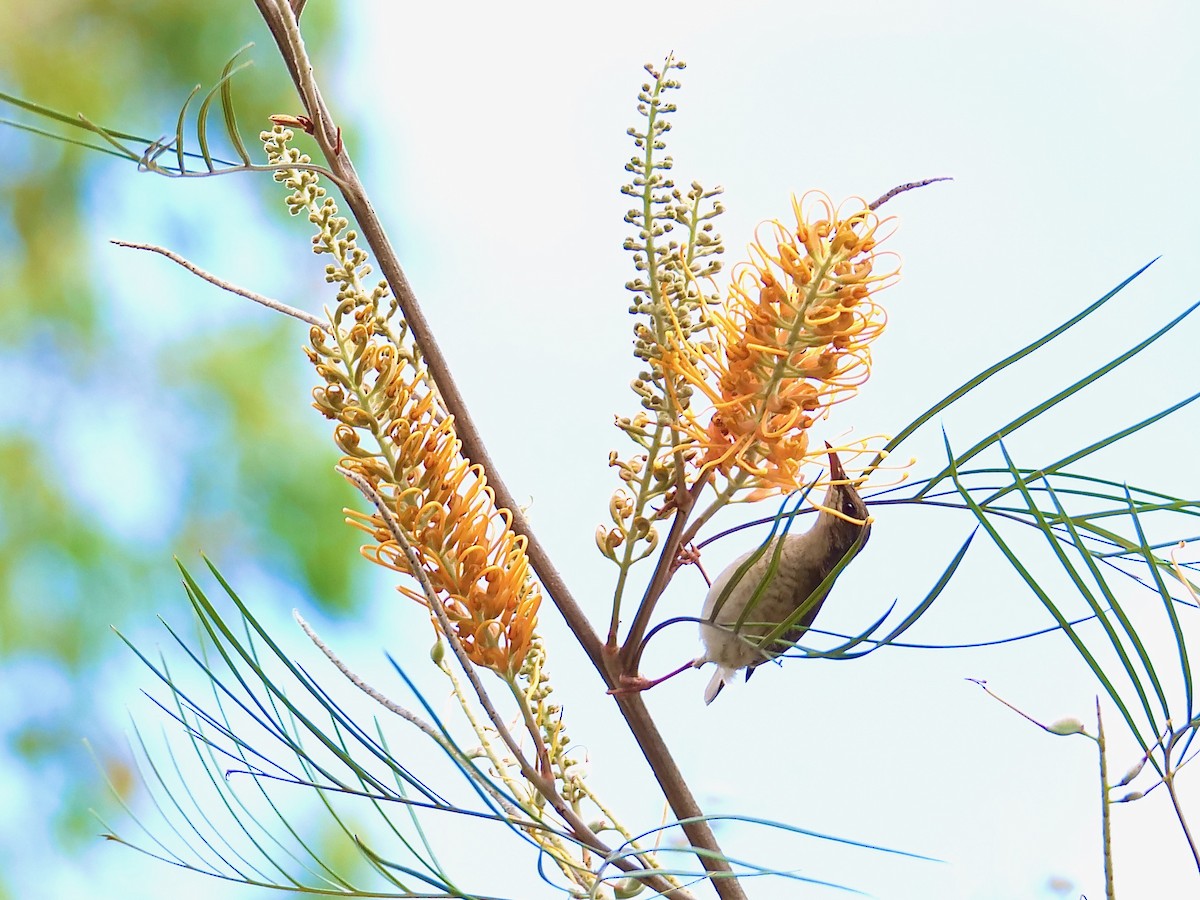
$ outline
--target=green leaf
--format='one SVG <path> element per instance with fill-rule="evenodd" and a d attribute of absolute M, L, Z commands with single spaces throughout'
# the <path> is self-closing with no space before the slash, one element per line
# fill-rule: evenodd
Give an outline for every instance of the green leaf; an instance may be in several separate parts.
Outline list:
<path fill-rule="evenodd" d="M 981 525 L 1009 563 L 1030 589 L 1041 601 L 1092 671 L 1121 713 L 1143 751 L 1148 751 L 1149 744 L 1143 736 L 1123 699 L 1102 667 L 1082 639 L 1021 560 L 999 533 L 988 514 L 973 497 L 970 490 L 961 481 L 958 470 L 958 458 L 952 451 L 948 437 L 943 430 L 943 439 L 948 459 L 947 470 L 958 491 Z M 1047 533 L 1049 529 L 1034 505 L 1030 502 L 1030 511 L 1038 522 L 1038 527 Z M 1054 538 L 1051 532 L 1048 536 L 1053 542 Z M 1027 495 L 1027 489 L 1022 488 L 1022 493 Z"/>
<path fill-rule="evenodd" d="M 998 373 L 1035 352 L 1089 317 L 1149 268 L 1157 259 L 1143 266 L 1082 311 L 1021 349 L 989 367 L 952 391 L 917 417 L 888 442 L 871 463 L 871 468 L 878 466 L 888 454 L 892 452 L 921 427 L 957 401 Z"/>
<path fill-rule="evenodd" d="M 1154 343 L 1186 318 L 1200 306 L 1199 300 L 1182 313 L 1145 339 L 1056 394 L 1031 408 L 974 445 L 953 462 L 956 466 L 960 466 L 997 442 L 1118 367 Z M 929 480 L 922 493 L 926 492 L 949 474 L 949 466 Z"/>

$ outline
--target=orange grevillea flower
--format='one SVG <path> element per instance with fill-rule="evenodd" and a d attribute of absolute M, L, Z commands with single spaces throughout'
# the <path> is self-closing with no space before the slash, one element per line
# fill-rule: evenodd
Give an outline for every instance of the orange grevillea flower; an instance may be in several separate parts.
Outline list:
<path fill-rule="evenodd" d="M 663 366 L 709 397 L 711 412 L 684 410 L 678 426 L 700 452 L 695 460 L 701 471 L 715 471 L 752 489 L 752 499 L 793 490 L 800 484 L 800 469 L 808 459 L 825 455 L 823 446 L 809 452 L 809 428 L 836 403 L 851 397 L 870 374 L 870 343 L 883 331 L 887 317 L 874 299 L 875 292 L 897 279 L 898 266 L 879 273 L 877 248 L 880 219 L 859 199 L 835 208 L 827 195 L 812 193 L 792 203 L 797 225 L 788 228 L 775 220 L 761 225 L 750 248 L 751 261 L 737 266 L 725 301 L 711 317 L 710 343 L 690 343 L 676 336 L 664 356 Z"/>
<path fill-rule="evenodd" d="M 313 239 L 313 251 L 327 256 L 326 280 L 339 288 L 329 330 L 312 328 L 307 354 L 324 384 L 313 391 L 314 406 L 336 424 L 333 437 L 345 455 L 341 467 L 362 477 L 389 508 L 402 539 L 415 551 L 420 571 L 444 607 L 455 635 L 474 664 L 491 668 L 511 681 L 518 676 L 530 650 L 542 593 L 526 556 L 526 540 L 512 532 L 510 512 L 497 506 L 482 469 L 464 460 L 452 417 L 445 412 L 416 347 L 404 338 L 407 331 L 385 281 L 368 288 L 364 281 L 370 273 L 367 253 L 357 246 L 357 236 L 311 170 L 298 168 L 278 170 L 274 177 L 289 187 L 288 208 L 294 214 L 305 213 L 318 230 Z M 377 541 L 363 548 L 363 555 L 379 564 L 417 577 L 383 516 L 347 511 L 353 523 Z M 311 159 L 288 145 L 293 133 L 280 125 L 260 135 L 271 163 L 310 165 Z M 429 603 L 422 586 L 400 586 L 399 590 L 420 602 Z"/>
<path fill-rule="evenodd" d="M 542 595 L 525 554 L 526 539 L 512 532 L 510 511 L 498 508 L 483 471 L 464 460 L 452 417 L 444 415 L 420 377 L 399 363 L 386 345 L 371 343 L 360 358 L 359 372 L 374 374 L 371 394 L 387 400 L 372 415 L 384 429 L 382 444 L 395 449 L 391 459 L 361 452 L 356 422 L 362 422 L 363 408 L 341 405 L 334 437 L 347 456 L 341 464 L 365 478 L 385 500 L 429 581 L 441 600 L 458 638 L 472 662 L 514 678 L 529 651 Z M 378 514 L 351 513 L 351 522 L 376 540 L 361 551 L 368 559 L 397 571 L 411 574 L 408 559 Z M 400 591 L 426 605 L 427 599 L 420 587 L 400 586 Z M 330 398 L 328 390 L 315 392 L 318 408 L 325 409 Z M 314 329 L 313 338 L 324 334 Z"/>

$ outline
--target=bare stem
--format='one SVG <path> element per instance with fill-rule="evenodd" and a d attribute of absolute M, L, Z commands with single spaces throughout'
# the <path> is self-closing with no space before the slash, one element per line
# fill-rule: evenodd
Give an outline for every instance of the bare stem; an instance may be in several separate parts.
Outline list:
<path fill-rule="evenodd" d="M 746 900 L 746 895 L 740 883 L 732 874 L 732 870 L 690 789 L 678 768 L 646 707 L 641 692 L 614 694 L 620 710 L 653 772 L 674 814 L 692 847 L 706 852 L 697 854 L 701 863 L 710 874 L 713 886 L 721 900 Z"/>
<path fill-rule="evenodd" d="M 1101 795 L 1103 859 L 1107 900 L 1115 900 L 1115 887 L 1113 875 L 1112 840 L 1111 831 L 1111 804 L 1109 795 L 1110 789 L 1108 779 L 1105 735 L 1104 735 L 1099 697 L 1096 696 L 1097 731 L 1097 739 Z"/>
<path fill-rule="evenodd" d="M 369 684 L 349 668 L 327 645 L 298 612 L 294 610 L 293 616 L 302 629 L 312 642 L 351 683 L 388 710 L 416 727 L 437 742 L 444 748 L 453 747 L 434 726 L 406 708 L 395 703 Z"/>
<path fill-rule="evenodd" d="M 1192 835 L 1179 800 L 1174 783 L 1174 773 L 1170 773 L 1163 779 L 1180 825 L 1198 870 L 1200 872 L 1200 852 Z"/>
<path fill-rule="evenodd" d="M 180 255 L 160 246 L 112 239 L 111 243 L 117 246 L 148 251 L 162 255 L 183 267 L 196 276 L 226 291 L 250 300 L 274 311 L 288 315 L 327 332 L 331 329 L 329 324 L 316 316 L 273 299 L 228 282 L 202 269 Z"/>
<path fill-rule="evenodd" d="M 934 183 L 953 180 L 951 177 L 943 176 L 907 183 L 894 187 L 870 204 L 868 208 L 873 211 L 898 195 L 905 192 L 923 187 Z"/>
<path fill-rule="evenodd" d="M 350 682 L 389 711 L 413 725 L 433 740 L 470 772 L 473 768 L 471 760 L 465 758 L 454 744 L 434 726 L 406 708 L 392 701 L 350 669 L 325 643 L 297 611 L 293 611 L 293 616 L 311 641 Z M 512 823 L 521 827 L 540 828 L 546 827 L 530 819 L 510 802 L 487 778 L 479 777 L 476 781 L 506 813 Z"/>
<path fill-rule="evenodd" d="M 1178 735 L 1172 728 L 1169 718 L 1167 724 L 1167 734 L 1162 742 L 1164 758 L 1162 781 L 1165 785 L 1177 818 L 1198 870 L 1200 872 L 1200 852 L 1192 835 L 1177 794 L 1174 782 L 1176 771 L 1172 766 L 1171 754 L 1178 739 Z"/>

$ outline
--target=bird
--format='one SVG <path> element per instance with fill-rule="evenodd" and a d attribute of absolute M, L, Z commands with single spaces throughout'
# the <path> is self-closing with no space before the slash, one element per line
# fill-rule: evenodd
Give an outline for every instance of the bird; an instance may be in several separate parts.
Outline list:
<path fill-rule="evenodd" d="M 757 646 L 758 641 L 800 608 L 847 553 L 859 553 L 869 537 L 871 522 L 867 506 L 847 476 L 836 453 L 827 445 L 831 482 L 816 521 L 806 532 L 772 539 L 765 549 L 758 547 L 740 556 L 721 572 L 709 587 L 701 615 L 700 636 L 706 652 L 694 662 L 697 667 L 711 661 L 718 666 L 704 693 L 705 704 L 710 704 L 739 669 L 745 669 L 747 682 L 755 668 L 781 654 L 800 639 L 814 621 L 829 592 L 813 597 L 809 610 L 769 648 Z M 753 564 L 731 588 L 723 603 L 718 603 L 741 566 L 758 553 Z M 744 612 L 758 590 L 759 596 L 750 611 Z"/>

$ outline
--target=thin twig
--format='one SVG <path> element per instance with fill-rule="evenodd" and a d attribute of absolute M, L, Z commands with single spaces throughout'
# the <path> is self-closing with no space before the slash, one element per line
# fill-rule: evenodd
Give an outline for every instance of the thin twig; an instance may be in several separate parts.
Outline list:
<path fill-rule="evenodd" d="M 1200 871 L 1200 851 L 1192 835 L 1176 791 L 1174 779 L 1178 767 L 1172 769 L 1171 754 L 1179 737 L 1172 727 L 1169 718 L 1167 724 L 1168 735 L 1163 744 L 1164 763 L 1162 780 L 1165 785 L 1175 813 L 1196 865 L 1198 871 Z"/>
<path fill-rule="evenodd" d="M 953 178 L 948 176 L 942 176 L 903 184 L 895 187 L 888 191 L 870 204 L 868 208 L 873 211 L 898 195 L 905 192 L 923 187 L 934 183 L 953 180 Z"/>
<path fill-rule="evenodd" d="M 1111 821 L 1111 804 L 1109 793 L 1105 736 L 1103 728 L 1100 701 L 1098 695 L 1095 699 L 1097 720 L 1097 740 L 1099 760 L 1099 769 L 1101 793 L 1103 866 L 1105 876 L 1106 900 L 1115 900 L 1115 886 L 1113 876 Z"/>
<path fill-rule="evenodd" d="M 520 769 L 525 780 L 549 802 L 570 828 L 575 838 L 599 853 L 630 876 L 640 879 L 662 894 L 684 900 L 690 900 L 691 895 L 673 885 L 665 878 L 644 865 L 640 868 L 627 858 L 617 856 L 578 815 L 557 790 L 551 776 L 547 778 L 527 759 L 488 695 L 449 618 L 442 601 L 411 544 L 407 539 L 386 502 L 366 479 L 357 473 L 338 467 L 338 471 L 358 488 L 378 511 L 388 531 L 404 554 L 411 573 L 418 581 L 442 633 L 450 646 L 485 713 Z"/>
<path fill-rule="evenodd" d="M 1200 854 L 1187 822 L 1175 788 L 1173 775 L 1171 777 L 1164 779 L 1171 802 L 1186 841 L 1191 852 L 1198 871 L 1200 871 Z"/>
<path fill-rule="evenodd" d="M 967 677 L 966 680 L 976 684 L 986 693 L 995 700 L 1047 733 L 1059 737 L 1069 737 L 1077 734 L 1094 741 L 1098 739 L 1086 732 L 1081 723 L 1073 719 L 1065 719 L 1055 724 L 1059 727 L 1045 725 L 998 695 L 989 688 L 985 679 Z"/>
<path fill-rule="evenodd" d="M 194 275 L 226 291 L 250 300 L 270 309 L 296 318 L 312 326 L 330 332 L 330 325 L 313 315 L 268 297 L 230 283 L 200 268 L 182 256 L 160 246 L 119 240 L 110 240 L 112 244 L 122 247 L 150 251 L 163 256 L 182 266 Z"/>
<path fill-rule="evenodd" d="M 447 749 L 453 749 L 444 736 L 437 728 L 406 708 L 401 706 L 388 698 L 351 670 L 327 645 L 305 620 L 297 610 L 293 610 L 293 617 L 313 643 L 350 682 L 389 711 L 412 724 Z"/>
<path fill-rule="evenodd" d="M 354 672 L 332 651 L 297 611 L 293 609 L 293 617 L 313 643 L 350 682 L 389 711 L 415 726 L 433 740 L 460 763 L 473 769 L 471 763 L 441 731 L 411 711 L 389 699 Z M 505 812 L 512 823 L 521 827 L 542 828 L 546 826 L 528 819 L 524 812 L 516 807 L 486 778 L 480 776 L 475 780 Z"/>

